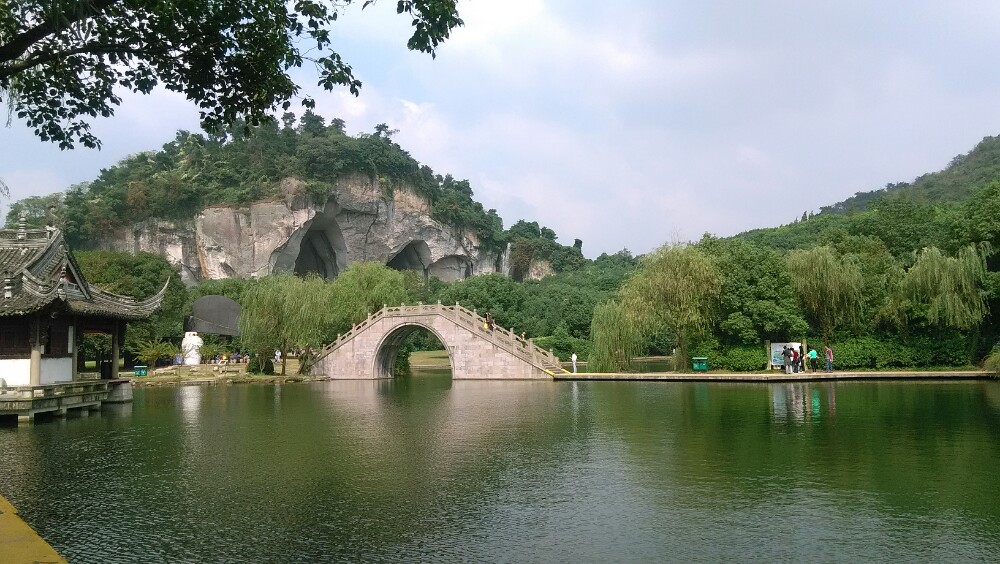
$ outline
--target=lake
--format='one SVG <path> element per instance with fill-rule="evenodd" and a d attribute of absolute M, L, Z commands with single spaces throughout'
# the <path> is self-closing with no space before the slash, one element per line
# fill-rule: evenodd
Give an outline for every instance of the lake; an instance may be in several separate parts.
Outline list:
<path fill-rule="evenodd" d="M 523 562 L 746 560 L 877 561 L 996 560 L 1000 548 L 1000 381 L 753 384 L 602 382 L 452 381 L 446 372 L 380 381 L 341 381 L 304 384 L 137 388 L 133 405 L 105 407 L 99 414 L 0 429 L 0 491 L 35 529 L 71 562 L 155 562 L 478 561 Z"/>

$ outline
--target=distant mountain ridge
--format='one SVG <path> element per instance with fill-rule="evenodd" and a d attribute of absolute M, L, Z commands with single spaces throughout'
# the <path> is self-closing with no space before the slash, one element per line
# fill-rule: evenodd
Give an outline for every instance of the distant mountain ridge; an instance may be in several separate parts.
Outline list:
<path fill-rule="evenodd" d="M 1000 179 L 1000 136 L 986 136 L 970 152 L 954 157 L 946 168 L 940 171 L 921 175 L 911 183 L 905 182 L 887 184 L 884 188 L 866 192 L 859 192 L 843 201 L 821 208 L 821 213 L 845 213 L 869 210 L 875 201 L 887 197 L 897 197 L 923 203 L 951 203 L 964 201 L 977 189 L 994 180 Z"/>

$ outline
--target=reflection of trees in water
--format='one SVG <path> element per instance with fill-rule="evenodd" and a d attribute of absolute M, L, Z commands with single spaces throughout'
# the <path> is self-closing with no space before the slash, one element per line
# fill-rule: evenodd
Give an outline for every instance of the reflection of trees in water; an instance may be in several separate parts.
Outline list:
<path fill-rule="evenodd" d="M 992 475 L 983 469 L 994 467 L 1000 456 L 1000 411 L 990 408 L 981 383 L 880 382 L 876 383 L 728 384 L 689 383 L 622 385 L 613 382 L 594 387 L 594 407 L 600 431 L 618 435 L 633 458 L 635 476 L 648 481 L 652 489 L 663 493 L 663 503 L 677 503 L 676 492 L 666 484 L 679 482 L 719 492 L 719 499 L 772 500 L 782 488 L 833 489 L 850 495 L 831 498 L 840 503 L 866 491 L 872 501 L 888 503 L 897 510 L 925 513 L 958 509 L 986 519 L 981 524 L 997 523 L 999 498 Z"/>

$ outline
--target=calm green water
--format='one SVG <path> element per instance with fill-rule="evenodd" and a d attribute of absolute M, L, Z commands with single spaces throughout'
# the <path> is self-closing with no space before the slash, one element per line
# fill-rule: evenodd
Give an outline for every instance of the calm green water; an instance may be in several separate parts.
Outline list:
<path fill-rule="evenodd" d="M 72 562 L 160 562 L 466 561 L 540 562 L 737 560 L 886 561 L 996 560 L 1000 547 L 1000 382 L 792 384 L 453 382 L 446 376 L 421 376 L 393 381 L 137 389 L 134 405 L 88 417 L 0 430 L 0 490 L 44 537 Z"/>

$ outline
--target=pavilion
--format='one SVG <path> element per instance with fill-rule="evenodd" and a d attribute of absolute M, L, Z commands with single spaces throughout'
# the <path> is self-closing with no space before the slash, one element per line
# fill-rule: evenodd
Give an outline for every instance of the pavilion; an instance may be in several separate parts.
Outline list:
<path fill-rule="evenodd" d="M 121 344 L 127 322 L 147 318 L 159 308 L 163 300 L 169 280 L 157 294 L 143 301 L 103 291 L 87 283 L 60 230 L 50 226 L 43 229 L 26 229 L 23 216 L 17 229 L 0 229 L 0 376 L 7 386 L 36 386 L 78 380 L 77 359 L 80 335 L 87 333 L 105 333 L 111 336 L 111 378 L 117 378 Z"/>

